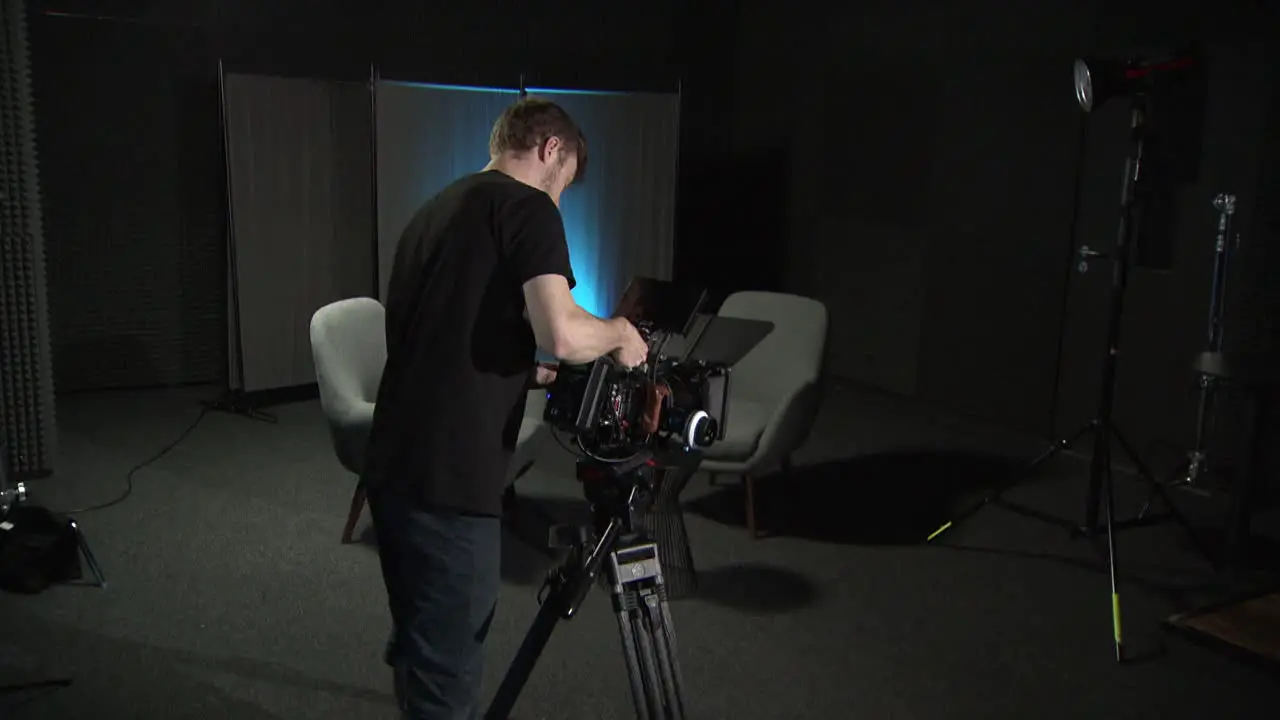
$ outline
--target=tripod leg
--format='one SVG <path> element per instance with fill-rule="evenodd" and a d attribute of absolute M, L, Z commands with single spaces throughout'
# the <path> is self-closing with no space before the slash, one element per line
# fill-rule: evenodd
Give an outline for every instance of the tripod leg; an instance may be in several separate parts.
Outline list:
<path fill-rule="evenodd" d="M 637 720 L 651 720 L 650 706 L 645 700 L 647 696 L 640 655 L 636 642 L 637 632 L 637 619 L 629 609 L 620 608 L 617 615 L 626 668 L 631 688 Z"/>
<path fill-rule="evenodd" d="M 507 720 L 536 663 L 543 651 L 561 617 L 563 584 L 554 585 L 543 602 L 535 618 L 492 701 L 484 716 L 486 720 Z"/>
<path fill-rule="evenodd" d="M 647 623 L 652 632 L 652 641 L 655 649 L 658 672 L 662 682 L 663 692 L 670 717 L 674 720 L 678 720 L 684 716 L 684 705 L 678 665 L 675 656 L 673 629 L 669 622 L 669 613 L 665 600 L 654 594 L 646 606 Z"/>
<path fill-rule="evenodd" d="M 685 714 L 681 672 L 676 656 L 677 652 L 674 630 L 659 558 L 658 546 L 650 541 L 613 552 L 611 559 L 608 579 L 612 584 L 612 596 L 619 623 L 637 717 L 642 720 L 683 720 Z"/>
<path fill-rule="evenodd" d="M 1150 491 L 1148 499 L 1140 511 L 1139 518 L 1145 518 L 1155 499 L 1159 498 L 1167 510 L 1167 515 L 1177 523 L 1204 557 L 1211 558 L 1212 554 L 1207 548 L 1204 542 L 1189 520 L 1179 511 L 1170 498 L 1164 486 L 1157 481 L 1154 474 L 1136 452 L 1130 442 L 1117 430 L 1113 430 L 1114 436 L 1139 472 L 1140 476 L 1150 484 Z"/>
<path fill-rule="evenodd" d="M 627 678 L 631 683 L 631 702 L 635 704 L 636 720 L 662 720 L 662 703 L 655 702 L 653 695 L 653 675 L 649 673 L 651 664 L 645 660 L 646 647 L 644 641 L 644 621 L 633 607 L 625 607 L 629 604 L 623 601 L 618 608 L 618 629 L 621 633 L 623 658 L 626 662 Z"/>
<path fill-rule="evenodd" d="M 1151 484 L 1149 493 L 1138 513 L 1137 518 L 1146 518 L 1157 498 L 1165 500 L 1166 506 L 1173 508 L 1161 491 L 1161 487 L 1154 474 L 1140 457 L 1132 445 L 1118 429 L 1112 428 L 1111 433 L 1115 441 L 1120 445 L 1122 450 L 1133 464 L 1140 477 Z M 1185 461 L 1178 466 L 1183 467 Z"/>
<path fill-rule="evenodd" d="M 641 670 L 645 686 L 645 698 L 655 714 L 665 718 L 661 676 L 658 671 L 652 629 L 643 605 L 635 611 L 632 627 L 635 631 L 635 635 Z"/>

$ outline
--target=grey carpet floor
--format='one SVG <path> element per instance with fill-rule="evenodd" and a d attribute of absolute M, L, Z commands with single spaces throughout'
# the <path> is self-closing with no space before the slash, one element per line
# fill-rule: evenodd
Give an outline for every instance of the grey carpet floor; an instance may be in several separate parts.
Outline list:
<path fill-rule="evenodd" d="M 1112 659 L 1109 585 L 1088 545 L 1056 529 L 994 508 L 982 512 L 929 547 L 919 542 L 938 522 L 1007 466 L 1007 457 L 1030 457 L 1042 444 L 866 391 L 834 388 L 788 486 L 767 482 L 761 491 L 762 519 L 775 535 L 752 542 L 741 528 L 740 490 L 695 478 L 686 495 L 688 528 L 701 581 L 698 595 L 673 604 L 693 718 L 1269 718 L 1280 708 L 1280 684 L 1273 673 L 1165 633 L 1159 623 L 1171 612 L 1213 594 L 1209 574 L 1173 527 L 1136 530 L 1121 536 L 1126 637 L 1139 660 L 1119 668 Z M 77 516 L 108 576 L 109 588 L 61 586 L 37 596 L 0 595 L 0 685 L 72 674 L 68 688 L 0 695 L 0 718 L 394 718 L 388 672 L 379 659 L 388 624 L 375 549 L 368 540 L 346 547 L 337 542 L 353 482 L 334 459 L 317 402 L 276 407 L 277 425 L 210 413 L 178 447 L 134 476 L 134 491 L 123 503 Z M 56 510 L 96 504 L 120 494 L 127 470 L 158 452 L 196 418 L 208 390 L 186 389 L 72 396 L 60 402 L 60 450 L 56 476 L 34 485 L 35 500 Z M 558 628 L 516 709 L 519 717 L 563 720 L 631 718 L 629 696 L 608 599 L 596 594 L 578 617 Z M 512 536 L 504 547 L 504 587 L 490 645 L 485 687 L 491 693 L 536 611 L 535 593 L 550 560 Z M 538 462 L 519 485 L 523 500 L 565 520 L 583 512 L 568 457 L 553 445 L 537 451 Z M 1013 495 L 1059 513 L 1077 512 L 1084 493 L 1083 464 L 1067 458 Z M 1145 493 L 1125 480 L 1122 509 L 1135 509 Z"/>

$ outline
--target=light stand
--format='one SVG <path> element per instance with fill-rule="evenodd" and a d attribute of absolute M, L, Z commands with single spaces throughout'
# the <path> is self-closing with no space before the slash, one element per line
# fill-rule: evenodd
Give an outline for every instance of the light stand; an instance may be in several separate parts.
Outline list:
<path fill-rule="evenodd" d="M 571 528 L 572 537 L 566 538 L 569 551 L 564 562 L 550 571 L 539 596 L 541 607 L 485 715 L 486 720 L 506 720 L 560 620 L 574 618 L 594 583 L 601 582 L 610 592 L 619 626 L 622 648 L 638 720 L 682 720 L 685 716 L 684 693 L 673 625 L 657 544 L 642 528 L 638 518 L 657 495 L 660 483 L 682 483 L 698 468 L 700 453 L 677 450 L 661 458 L 646 450 L 627 462 L 610 463 L 586 459 L 578 460 L 577 473 L 593 512 L 593 528 Z"/>
<path fill-rule="evenodd" d="M 1200 392 L 1197 408 L 1194 446 L 1174 472 L 1179 484 L 1190 487 L 1196 486 L 1203 475 L 1212 470 L 1208 465 L 1207 446 L 1215 424 L 1217 395 L 1222 383 L 1230 378 L 1230 366 L 1223 353 L 1223 315 L 1229 259 L 1233 242 L 1238 245 L 1239 236 L 1234 233 L 1233 224 L 1236 207 L 1236 195 L 1222 192 L 1213 199 L 1213 206 L 1219 213 L 1215 239 L 1213 272 L 1208 315 L 1207 340 L 1205 350 L 1198 357 L 1193 368 L 1197 374 Z"/>
<path fill-rule="evenodd" d="M 1173 506 L 1163 488 L 1114 423 L 1113 415 L 1122 319 L 1133 245 L 1140 213 L 1147 106 L 1142 93 L 1131 97 L 1131 154 L 1126 160 L 1121 196 L 1119 228 L 1114 252 L 1109 255 L 1080 247 L 1081 265 L 1086 268 L 1088 259 L 1108 257 L 1113 261 L 1106 351 L 1103 358 L 1097 415 L 1073 434 L 1056 442 L 1030 464 L 1025 473 L 1003 483 L 979 503 L 941 527 L 927 538 L 927 543 L 989 504 L 996 504 L 1018 513 L 1092 537 L 1098 530 L 1099 506 L 1105 511 L 1104 524 L 1107 540 L 1107 566 L 1110 577 L 1114 648 L 1117 662 L 1124 659 L 1120 601 L 1117 580 L 1118 562 L 1115 532 L 1128 528 L 1152 525 L 1172 519 L 1197 540 L 1190 524 Z M 1005 500 L 1002 495 L 1065 450 L 1071 449 L 1087 435 L 1093 438 L 1085 521 L 1082 525 Z M 1150 484 L 1151 496 L 1136 518 L 1123 521 L 1115 520 L 1112 457 L 1113 441 L 1129 457 L 1142 479 Z M 1077 97 L 1083 109 L 1090 110 L 1095 102 L 1093 89 L 1081 86 L 1081 65 L 1077 62 Z M 1157 495 L 1169 510 L 1161 515 L 1147 514 Z M 1089 83 L 1086 69 L 1084 82 Z"/>

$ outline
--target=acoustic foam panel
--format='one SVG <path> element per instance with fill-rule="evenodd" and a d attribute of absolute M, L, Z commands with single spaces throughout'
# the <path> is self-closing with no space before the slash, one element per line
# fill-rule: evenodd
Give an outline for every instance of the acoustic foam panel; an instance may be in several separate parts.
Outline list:
<path fill-rule="evenodd" d="M 0 267 L 0 431 L 8 449 L 10 470 L 17 476 L 44 474 L 52 470 L 56 430 L 39 187 L 25 9 L 21 0 L 2 0 L 0 56 Z"/>

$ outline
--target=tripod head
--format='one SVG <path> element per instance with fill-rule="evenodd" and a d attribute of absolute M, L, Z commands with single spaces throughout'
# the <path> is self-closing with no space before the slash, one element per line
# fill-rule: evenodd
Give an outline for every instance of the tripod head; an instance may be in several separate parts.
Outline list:
<path fill-rule="evenodd" d="M 589 458 L 580 458 L 576 464 L 576 476 L 583 486 L 584 496 L 591 505 L 593 518 L 593 530 L 597 536 L 603 536 L 611 524 L 617 522 L 619 535 L 623 537 L 632 537 L 642 532 L 638 521 L 648 511 L 670 473 L 683 474 L 696 470 L 703 456 L 697 449 L 669 448 L 644 449 L 633 457 L 621 462 L 610 462 Z"/>
<path fill-rule="evenodd" d="M 668 482 L 682 482 L 684 477 L 696 470 L 702 458 L 699 450 L 660 446 L 656 449 L 645 449 L 624 461 L 609 461 L 582 457 L 576 463 L 576 474 L 592 512 L 592 526 L 572 528 L 573 534 L 566 539 L 570 547 L 567 564 L 549 571 L 543 592 L 559 587 L 567 591 L 558 594 L 564 604 L 556 612 L 567 619 L 574 615 L 598 577 L 605 560 L 621 542 L 634 543 L 643 540 L 645 534 L 640 521 Z"/>

